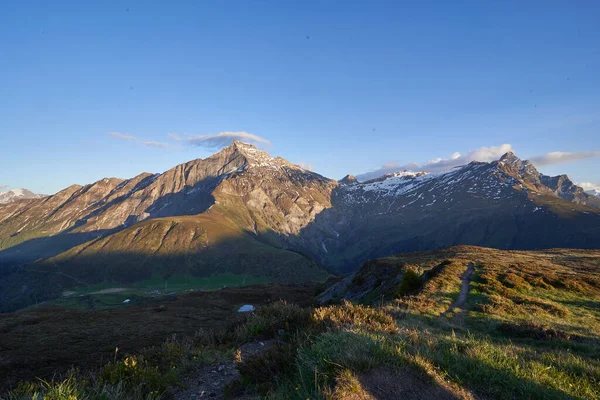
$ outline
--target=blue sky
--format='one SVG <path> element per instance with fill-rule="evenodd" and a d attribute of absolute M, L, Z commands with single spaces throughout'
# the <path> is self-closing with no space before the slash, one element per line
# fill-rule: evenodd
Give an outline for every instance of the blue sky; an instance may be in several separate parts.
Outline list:
<path fill-rule="evenodd" d="M 0 184 L 52 193 L 74 183 L 85 184 L 108 176 L 131 177 L 143 171 L 161 172 L 181 162 L 211 154 L 215 150 L 192 145 L 168 136 L 213 135 L 223 132 L 247 132 L 272 142 L 266 149 L 293 162 L 309 164 L 317 172 L 333 178 L 376 170 L 386 164 L 403 165 L 450 157 L 457 151 L 464 157 L 480 148 L 510 144 L 520 158 L 538 157 L 546 174 L 568 173 L 576 182 L 600 183 L 600 2 L 594 1 L 266 1 L 211 1 L 165 2 L 4 1 L 0 3 Z M 539 158 L 549 152 L 570 152 L 571 156 Z"/>

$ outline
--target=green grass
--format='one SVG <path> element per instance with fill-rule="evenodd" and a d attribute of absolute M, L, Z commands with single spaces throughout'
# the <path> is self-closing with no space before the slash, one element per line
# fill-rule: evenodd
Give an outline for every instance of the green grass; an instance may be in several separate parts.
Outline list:
<path fill-rule="evenodd" d="M 468 248 L 460 252 L 435 275 L 427 278 L 418 294 L 403 296 L 392 302 L 360 306 L 347 303 L 314 309 L 313 318 L 318 324 L 308 324 L 297 344 L 294 372 L 260 393 L 275 399 L 341 399 L 352 394 L 366 398 L 385 386 L 375 387 L 367 378 L 374 370 L 378 374 L 394 371 L 389 379 L 393 382 L 401 381 L 399 373 L 407 368 L 413 371 L 406 387 L 433 387 L 439 390 L 437 395 L 422 394 L 423 397 L 479 398 L 498 399 L 585 399 L 600 398 L 600 310 L 599 259 L 597 254 L 557 251 L 546 254 L 535 254 L 524 252 L 501 252 Z M 467 300 L 463 308 L 441 315 L 457 297 L 461 283 L 461 276 L 470 261 L 477 261 Z M 415 263 L 427 272 L 449 254 L 443 253 L 433 263 L 428 254 L 419 262 L 419 254 L 399 257 L 398 263 Z M 354 282 L 368 281 L 367 276 L 374 274 L 373 268 L 389 268 L 389 258 L 386 265 L 371 264 Z M 373 315 L 380 322 L 392 318 L 396 330 L 390 329 L 389 323 L 379 326 L 373 322 Z M 386 388 L 390 392 L 398 389 L 397 383 Z"/>
<path fill-rule="evenodd" d="M 142 304 L 147 302 L 156 297 L 172 294 L 178 294 L 195 291 L 208 291 L 221 289 L 225 287 L 236 287 L 269 283 L 269 278 L 243 275 L 228 274 L 205 277 L 171 276 L 166 280 L 159 276 L 153 276 L 145 280 L 129 285 L 124 285 L 107 282 L 86 286 L 73 287 L 59 298 L 45 303 L 62 307 L 86 310 L 102 310 Z M 108 291 L 112 289 L 125 289 L 116 293 L 96 293 L 104 291 Z M 123 302 L 129 299 L 128 303 Z"/>
<path fill-rule="evenodd" d="M 398 257 L 398 265 L 416 265 L 421 272 L 419 291 L 400 291 L 403 284 L 395 272 L 389 276 L 397 286 L 398 298 L 372 304 L 343 303 L 304 309 L 292 304 L 276 303 L 264 306 L 240 324 L 218 334 L 210 334 L 196 342 L 173 342 L 139 356 L 140 365 L 147 369 L 143 380 L 132 385 L 128 390 L 155 387 L 152 371 L 160 371 L 167 378 L 174 368 L 182 374 L 189 370 L 190 354 L 219 349 L 228 357 L 232 357 L 239 345 L 258 339 L 277 339 L 279 344 L 245 358 L 235 358 L 242 380 L 226 388 L 230 397 L 250 393 L 269 399 L 369 399 L 377 393 L 412 393 L 416 398 L 457 399 L 600 399 L 600 253 L 555 250 L 544 253 L 504 252 L 464 247 L 451 256 L 447 252 L 415 254 Z M 471 261 L 475 267 L 466 303 L 460 308 L 446 312 L 456 298 L 462 284 L 461 277 Z M 391 257 L 385 263 L 373 264 L 351 284 L 360 288 L 374 276 L 380 276 L 375 269 L 395 271 Z M 127 368 L 113 363 L 111 368 Z"/>

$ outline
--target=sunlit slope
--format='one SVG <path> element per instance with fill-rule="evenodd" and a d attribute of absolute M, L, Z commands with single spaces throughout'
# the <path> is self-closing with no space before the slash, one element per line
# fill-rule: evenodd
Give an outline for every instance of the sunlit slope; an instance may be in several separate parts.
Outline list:
<path fill-rule="evenodd" d="M 217 212 L 204 215 L 161 218 L 145 221 L 112 235 L 87 242 L 49 259 L 39 261 L 9 273 L 10 279 L 0 280 L 0 302 L 4 311 L 8 311 L 62 296 L 65 291 L 100 283 L 108 283 L 117 287 L 126 286 L 157 276 L 167 279 L 172 276 L 207 277 L 226 274 L 258 278 L 274 282 L 294 282 L 323 281 L 327 276 L 325 270 L 309 259 L 300 254 L 263 243 L 253 234 L 234 227 Z"/>
<path fill-rule="evenodd" d="M 107 237 L 86 243 L 49 260 L 43 264 L 58 264 L 74 274 L 85 269 L 85 278 L 93 280 L 133 281 L 145 278 L 154 273 L 167 275 L 178 274 L 186 274 L 201 276 L 223 273 L 243 274 L 268 277 L 278 282 L 299 282 L 319 280 L 325 277 L 325 273 L 313 262 L 299 254 L 270 246 L 262 243 L 252 234 L 231 226 L 218 212 L 203 215 L 162 218 L 146 221 Z"/>

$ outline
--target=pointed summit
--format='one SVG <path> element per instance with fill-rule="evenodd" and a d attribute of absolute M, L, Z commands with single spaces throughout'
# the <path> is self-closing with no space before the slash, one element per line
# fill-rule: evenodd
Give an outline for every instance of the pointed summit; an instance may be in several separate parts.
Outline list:
<path fill-rule="evenodd" d="M 345 177 L 338 181 L 341 184 L 353 184 L 358 182 L 357 178 L 355 176 L 347 174 Z"/>
<path fill-rule="evenodd" d="M 256 146 L 255 145 L 236 140 L 234 140 L 229 147 L 238 148 L 236 149 L 242 150 L 246 150 L 251 149 L 258 150 Z"/>
<path fill-rule="evenodd" d="M 503 161 L 507 162 L 512 163 L 516 161 L 521 161 L 515 154 L 514 152 L 510 151 L 509 151 L 502 156 L 499 161 Z"/>
<path fill-rule="evenodd" d="M 523 161 L 519 158 L 511 151 L 510 151 L 506 153 L 499 159 L 498 164 L 502 166 L 507 166 L 512 167 L 518 170 L 521 170 L 523 166 Z"/>

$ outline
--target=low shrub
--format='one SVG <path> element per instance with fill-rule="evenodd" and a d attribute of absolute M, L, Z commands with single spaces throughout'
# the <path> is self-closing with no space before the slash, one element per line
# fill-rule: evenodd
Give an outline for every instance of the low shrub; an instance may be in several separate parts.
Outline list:
<path fill-rule="evenodd" d="M 160 373 L 158 367 L 150 366 L 142 357 L 126 356 L 123 360 L 108 364 L 103 367 L 98 378 L 98 383 L 99 387 L 112 386 L 122 386 L 128 391 L 135 391 L 145 395 L 164 393 L 170 384 L 176 383 L 176 379 L 173 373 L 169 371 Z"/>
<path fill-rule="evenodd" d="M 396 293 L 396 297 L 400 297 L 417 292 L 422 286 L 423 283 L 419 274 L 416 270 L 412 268 L 408 268 L 403 274 L 401 283 Z"/>
<path fill-rule="evenodd" d="M 531 289 L 531 285 L 521 276 L 511 272 L 510 272 L 501 277 L 501 281 L 503 285 L 518 291 L 526 291 Z"/>
<path fill-rule="evenodd" d="M 353 304 L 345 300 L 342 305 L 338 305 L 316 308 L 312 315 L 313 320 L 318 324 L 330 329 L 346 329 L 361 328 L 369 331 L 393 333 L 398 333 L 398 328 L 396 322 L 390 315 L 381 310 L 366 306 Z"/>
<path fill-rule="evenodd" d="M 284 377 L 293 373 L 296 368 L 295 360 L 297 352 L 297 347 L 291 343 L 284 345 L 276 345 L 269 348 L 264 352 L 251 356 L 245 358 L 238 366 L 239 371 L 244 378 L 244 384 L 253 384 L 260 393 L 266 393 L 273 384 L 277 382 L 280 377 Z"/>

